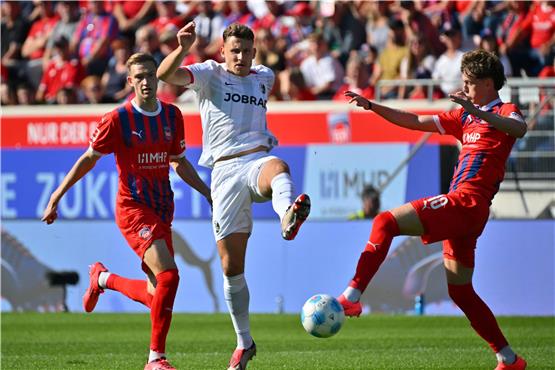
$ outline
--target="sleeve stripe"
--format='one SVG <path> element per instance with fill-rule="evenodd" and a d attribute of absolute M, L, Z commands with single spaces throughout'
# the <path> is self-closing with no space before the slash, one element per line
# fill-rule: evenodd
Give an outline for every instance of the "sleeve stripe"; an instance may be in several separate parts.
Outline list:
<path fill-rule="evenodd" d="M 441 124 L 440 120 L 438 115 L 433 115 L 433 120 L 440 134 L 444 135 L 446 132 L 445 130 Z"/>

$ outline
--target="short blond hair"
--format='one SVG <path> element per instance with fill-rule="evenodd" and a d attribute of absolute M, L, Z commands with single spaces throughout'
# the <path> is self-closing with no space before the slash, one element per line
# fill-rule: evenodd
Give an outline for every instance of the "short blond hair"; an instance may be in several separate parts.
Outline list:
<path fill-rule="evenodd" d="M 147 62 L 151 62 L 153 63 L 155 67 L 157 67 L 157 63 L 153 56 L 147 53 L 135 53 L 129 57 L 126 63 L 126 66 L 129 72 L 131 70 L 131 66 L 134 65 L 139 64 L 143 65 L 147 63 Z"/>

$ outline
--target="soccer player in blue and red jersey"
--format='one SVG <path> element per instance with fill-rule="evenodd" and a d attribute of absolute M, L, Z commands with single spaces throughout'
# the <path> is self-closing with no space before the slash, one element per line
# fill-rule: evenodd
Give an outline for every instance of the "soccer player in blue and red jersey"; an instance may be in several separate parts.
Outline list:
<path fill-rule="evenodd" d="M 156 97 L 158 80 L 156 76 L 156 62 L 150 54 L 138 53 L 131 56 L 127 62 L 128 74 L 127 83 L 134 88 L 135 98 L 103 116 L 91 138 L 89 148 L 76 162 L 52 195 L 41 219 L 49 225 L 57 219 L 57 206 L 61 198 L 74 184 L 91 170 L 101 156 L 114 153 L 119 177 L 119 183 L 116 204 L 116 222 L 127 242 L 141 259 L 143 271 L 147 274 L 147 280 L 131 280 L 109 272 L 102 263 L 97 262 L 90 267 L 90 284 L 83 298 L 85 312 L 93 311 L 100 295 L 106 289 L 116 290 L 128 297 L 149 307 L 151 311 L 151 338 L 149 358 L 144 370 L 168 370 L 175 369 L 167 361 L 165 355 L 165 344 L 171 321 L 173 306 L 179 280 L 178 270 L 175 263 L 171 235 L 171 225 L 174 209 L 173 192 L 170 186 L 169 173 L 170 164 L 183 180 L 206 197 L 211 204 L 209 189 L 185 156 L 184 126 L 182 114 L 176 106 L 159 101 Z"/>
<path fill-rule="evenodd" d="M 393 238 L 398 235 L 419 235 L 426 244 L 443 240 L 443 252 L 449 295 L 465 314 L 475 330 L 490 346 L 496 354 L 498 362 L 496 370 L 509 369 L 526 369 L 526 361 L 514 353 L 501 331 L 492 312 L 476 293 L 472 285 L 477 237 L 481 235 L 488 218 L 490 204 L 504 176 L 505 164 L 516 139 L 524 136 L 528 127 L 515 104 L 501 102 L 498 93 L 505 82 L 503 67 L 497 56 L 483 50 L 474 50 L 464 54 L 461 66 L 464 89 L 449 96 L 452 101 L 462 106 L 459 109 L 433 116 L 419 116 L 410 112 L 393 109 L 366 99 L 350 91 L 344 94 L 351 98 L 350 102 L 376 113 L 396 125 L 409 129 L 454 135 L 463 145 L 448 193 L 413 201 L 390 211 L 384 212 L 375 217 L 370 237 L 359 259 L 355 275 L 347 288 L 339 298 L 347 316 L 360 316 L 361 310 L 360 297 L 386 256 Z"/>

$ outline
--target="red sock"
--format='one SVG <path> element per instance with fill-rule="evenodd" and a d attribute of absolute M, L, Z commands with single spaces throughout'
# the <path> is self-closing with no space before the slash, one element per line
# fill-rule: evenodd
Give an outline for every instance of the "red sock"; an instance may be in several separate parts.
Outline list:
<path fill-rule="evenodd" d="M 106 282 L 106 288 L 117 291 L 123 294 L 129 298 L 140 303 L 141 303 L 150 308 L 153 297 L 147 290 L 147 284 L 146 280 L 134 280 L 122 277 L 113 273 L 111 273 Z"/>
<path fill-rule="evenodd" d="M 490 346 L 497 354 L 503 347 L 509 345 L 501 331 L 493 314 L 489 308 L 481 298 L 476 294 L 471 283 L 464 285 L 456 285 L 448 284 L 448 291 L 451 298 L 464 313 L 469 320 L 471 325 L 474 329 Z"/>
<path fill-rule="evenodd" d="M 372 229 L 369 240 L 359 259 L 354 277 L 349 285 L 354 288 L 358 289 L 363 293 L 371 280 L 386 257 L 393 238 L 400 233 L 397 222 L 392 214 L 388 211 L 379 214 L 374 219 Z"/>
<path fill-rule="evenodd" d="M 165 353 L 166 338 L 168 333 L 172 317 L 173 307 L 179 281 L 178 269 L 170 269 L 162 272 L 156 275 L 157 287 L 151 305 L 151 318 L 152 328 L 150 349 L 160 353 Z"/>

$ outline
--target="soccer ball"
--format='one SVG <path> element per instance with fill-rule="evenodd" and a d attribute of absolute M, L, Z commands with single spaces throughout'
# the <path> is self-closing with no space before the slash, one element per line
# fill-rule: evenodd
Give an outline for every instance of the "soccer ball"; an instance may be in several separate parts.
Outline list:
<path fill-rule="evenodd" d="M 343 307 L 341 305 L 334 297 L 326 294 L 316 294 L 307 300 L 303 306 L 301 313 L 301 322 L 305 330 L 310 334 L 319 338 L 326 338 L 335 335 L 341 328 L 345 318 Z"/>

